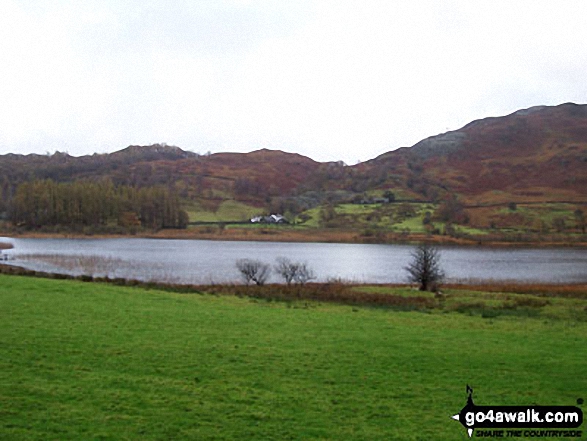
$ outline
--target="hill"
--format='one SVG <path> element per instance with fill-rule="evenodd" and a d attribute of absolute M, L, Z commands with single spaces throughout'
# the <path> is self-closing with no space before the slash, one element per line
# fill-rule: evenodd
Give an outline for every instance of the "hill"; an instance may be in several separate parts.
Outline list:
<path fill-rule="evenodd" d="M 416 188 L 417 192 L 426 197 L 444 192 L 454 193 L 471 203 L 496 203 L 542 201 L 560 201 L 585 202 L 587 198 L 587 111 L 587 106 L 568 103 L 554 107 L 541 106 L 519 111 L 504 117 L 488 118 L 472 122 L 460 129 L 422 140 L 410 148 L 404 148 L 384 154 L 368 163 L 368 168 L 373 175 L 382 171 L 401 177 L 406 186 Z"/>
<path fill-rule="evenodd" d="M 427 138 L 410 147 L 388 152 L 370 161 L 349 167 L 339 163 L 319 163 L 301 155 L 263 149 L 249 153 L 224 153 L 201 155 L 168 145 L 131 146 L 113 153 L 75 157 L 58 152 L 52 155 L 0 155 L 0 182 L 7 186 L 33 178 L 61 181 L 110 178 L 117 184 L 138 185 L 177 184 L 184 189 L 184 196 L 195 196 L 206 191 L 220 199 L 236 197 L 262 203 L 269 197 L 281 197 L 311 191 L 328 191 L 341 190 L 356 193 L 388 188 L 409 192 L 412 196 L 427 199 L 442 191 L 455 193 L 472 202 L 521 202 L 535 200 L 584 202 L 587 196 L 587 106 L 569 103 L 554 107 L 540 106 L 518 111 L 508 116 L 481 119 L 470 123 L 458 130 Z"/>
<path fill-rule="evenodd" d="M 21 155 L 11 154 L 0 156 L 0 190 L 3 201 L 8 202 L 14 194 L 17 186 L 25 181 L 50 179 L 56 182 L 72 182 L 80 180 L 100 181 L 106 179 L 111 180 L 116 185 L 127 185 L 141 187 L 160 185 L 175 187 L 186 203 L 197 201 L 212 209 L 225 200 L 238 199 L 259 206 L 265 205 L 270 197 L 289 193 L 308 178 L 321 164 L 300 155 L 277 151 L 261 150 L 245 154 L 237 153 L 223 153 L 203 155 L 185 151 L 177 147 L 156 144 L 151 146 L 131 146 L 110 154 L 98 154 L 76 157 L 60 152 L 50 155 Z"/>
<path fill-rule="evenodd" d="M 391 151 L 364 163 L 348 166 L 341 162 L 319 163 L 302 155 L 264 149 L 248 153 L 222 153 L 201 155 L 168 145 L 132 146 L 111 154 L 98 154 L 76 157 L 58 152 L 52 155 L 0 155 L 0 211 L 6 218 L 12 197 L 20 183 L 37 179 L 49 179 L 59 182 L 111 180 L 113 184 L 135 187 L 165 186 L 177 192 L 192 221 L 243 221 L 255 213 L 280 212 L 295 216 L 303 214 L 308 226 L 363 228 L 368 225 L 378 228 L 390 223 L 402 228 L 424 232 L 422 225 L 426 211 L 431 212 L 433 221 L 468 225 L 476 228 L 515 227 L 543 229 L 545 221 L 552 227 L 555 210 L 563 211 L 567 227 L 573 222 L 572 212 L 578 213 L 576 221 L 580 223 L 587 199 L 587 106 L 568 103 L 553 107 L 540 106 L 518 111 L 510 115 L 473 121 L 460 129 L 424 139 L 413 146 Z M 393 196 L 394 201 L 433 204 L 426 206 L 418 205 L 402 214 L 372 204 L 384 196 Z M 452 198 L 460 204 L 457 211 L 470 210 L 457 216 L 442 216 L 438 210 L 443 202 Z M 364 202 L 373 206 L 360 212 L 339 205 Z M 329 210 L 315 211 L 324 204 L 331 206 Z M 410 216 L 418 219 L 405 223 Z"/>

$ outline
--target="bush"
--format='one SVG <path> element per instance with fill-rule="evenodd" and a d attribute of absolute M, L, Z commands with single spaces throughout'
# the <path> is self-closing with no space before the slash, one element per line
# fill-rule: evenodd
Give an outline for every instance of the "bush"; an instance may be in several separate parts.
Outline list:
<path fill-rule="evenodd" d="M 247 286 L 250 282 L 254 282 L 258 285 L 263 285 L 266 281 L 270 274 L 271 270 L 269 265 L 260 261 L 256 260 L 248 259 L 239 259 L 236 263 L 237 268 L 241 274 Z"/>
<path fill-rule="evenodd" d="M 304 284 L 313 279 L 315 279 L 315 273 L 308 267 L 306 263 L 293 262 L 288 259 L 283 257 L 279 257 L 278 262 L 275 266 L 275 271 L 283 278 L 287 285 L 289 285 L 293 282 L 297 284 Z"/>

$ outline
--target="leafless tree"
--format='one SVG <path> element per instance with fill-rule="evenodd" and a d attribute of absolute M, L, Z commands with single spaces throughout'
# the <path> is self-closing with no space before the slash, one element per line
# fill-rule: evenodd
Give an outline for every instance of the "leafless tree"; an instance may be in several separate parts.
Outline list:
<path fill-rule="evenodd" d="M 409 282 L 419 283 L 419 289 L 423 291 L 431 291 L 436 290 L 438 285 L 444 277 L 444 273 L 441 269 L 440 264 L 440 254 L 436 248 L 429 244 L 424 243 L 417 247 L 412 254 L 412 260 L 409 265 L 405 269 L 409 275 Z"/>
<path fill-rule="evenodd" d="M 294 262 L 284 257 L 279 257 L 275 266 L 275 270 L 285 281 L 289 286 L 292 282 L 298 284 L 304 284 L 316 277 L 314 272 L 308 266 L 306 263 Z"/>
<path fill-rule="evenodd" d="M 288 259 L 280 256 L 277 260 L 277 263 L 274 268 L 277 273 L 283 278 L 288 285 L 290 285 L 294 279 L 295 275 L 297 271 L 297 264 L 295 264 Z"/>
<path fill-rule="evenodd" d="M 298 270 L 294 279 L 295 282 L 299 284 L 304 284 L 316 278 L 316 276 L 314 272 L 311 268 L 308 267 L 306 263 L 303 263 L 299 265 Z"/>
<path fill-rule="evenodd" d="M 236 265 L 242 276 L 246 284 L 249 284 L 250 282 L 254 282 L 258 285 L 264 285 L 269 276 L 271 271 L 270 265 L 257 260 L 247 259 L 240 259 L 236 261 Z"/>

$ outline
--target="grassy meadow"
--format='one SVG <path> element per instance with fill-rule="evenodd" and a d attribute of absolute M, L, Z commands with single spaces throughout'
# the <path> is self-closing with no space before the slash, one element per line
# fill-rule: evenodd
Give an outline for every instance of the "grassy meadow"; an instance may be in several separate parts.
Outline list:
<path fill-rule="evenodd" d="M 242 240 L 256 240 L 255 236 L 261 236 L 259 240 L 351 242 L 392 242 L 419 241 L 424 234 L 438 242 L 472 244 L 483 243 L 487 244 L 524 243 L 570 245 L 585 245 L 585 235 L 581 230 L 577 211 L 584 212 L 584 206 L 580 204 L 566 203 L 533 202 L 512 204 L 494 204 L 465 206 L 468 221 L 448 223 L 439 219 L 439 203 L 423 202 L 369 203 L 362 204 L 348 203 L 337 203 L 327 210 L 324 205 L 311 208 L 292 218 L 291 213 L 286 213 L 293 223 L 286 225 L 245 224 L 247 220 L 256 215 L 266 214 L 264 209 L 233 200 L 226 200 L 212 207 L 193 202 L 188 208 L 190 221 L 194 223 L 207 223 L 207 226 L 193 225 L 187 230 L 179 232 L 163 231 L 165 236 L 235 239 Z"/>
<path fill-rule="evenodd" d="M 187 207 L 190 222 L 225 222 L 246 221 L 263 212 L 258 207 L 254 207 L 235 200 L 227 200 L 222 202 L 212 210 L 208 209 L 200 204 L 194 203 Z"/>
<path fill-rule="evenodd" d="M 99 283 L 0 275 L 0 439 L 15 440 L 249 440 L 468 440 L 464 427 L 449 418 L 466 404 L 465 385 L 473 386 L 477 405 L 575 405 L 578 398 L 587 398 L 586 360 L 587 312 L 585 287 L 551 291 L 538 288 L 522 293 L 447 288 L 443 298 L 431 297 L 418 308 L 405 308 L 409 301 L 363 306 L 305 299 L 301 290 L 296 298 L 275 301 L 276 287 L 267 287 L 265 294 L 241 286 L 237 295 L 226 295 L 231 287 L 187 294 Z M 406 287 L 347 287 L 363 296 L 393 296 L 399 299 L 422 295 Z"/>

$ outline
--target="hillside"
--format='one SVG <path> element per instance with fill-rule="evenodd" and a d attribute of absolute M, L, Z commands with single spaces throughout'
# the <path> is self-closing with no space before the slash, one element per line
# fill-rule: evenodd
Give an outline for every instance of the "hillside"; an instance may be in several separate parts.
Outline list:
<path fill-rule="evenodd" d="M 175 147 L 155 144 L 151 146 L 132 146 L 110 154 L 98 154 L 76 157 L 58 152 L 52 155 L 19 155 L 11 154 L 0 156 L 0 189 L 3 201 L 9 201 L 20 183 L 36 179 L 50 179 L 57 182 L 71 182 L 79 180 L 101 181 L 108 178 L 116 185 L 128 185 L 141 187 L 157 185 L 174 186 L 186 202 L 199 201 L 212 208 L 225 200 L 237 199 L 259 206 L 265 205 L 269 197 L 287 194 L 307 179 L 321 164 L 300 155 L 283 153 L 278 151 L 261 150 L 245 154 L 237 153 L 224 153 L 201 155 Z"/>
<path fill-rule="evenodd" d="M 538 200 L 583 202 L 587 195 L 587 105 L 568 104 L 553 107 L 541 106 L 519 111 L 504 117 L 488 118 L 472 122 L 458 130 L 425 139 L 411 147 L 391 151 L 363 164 L 344 166 L 340 163 L 318 163 L 304 156 L 265 149 L 247 153 L 224 153 L 200 155 L 167 145 L 131 146 L 111 154 L 97 154 L 79 157 L 57 152 L 52 155 L 0 155 L 0 183 L 6 186 L 34 178 L 61 181 L 110 178 L 117 184 L 144 185 L 177 183 L 184 191 L 185 196 L 195 196 L 205 191 L 222 199 L 237 197 L 262 203 L 267 197 L 288 196 L 294 191 L 344 190 L 357 193 L 385 187 L 414 192 L 425 199 L 430 199 L 429 190 L 457 193 L 472 202 L 501 202 Z"/>
<path fill-rule="evenodd" d="M 427 177 L 448 190 L 462 195 L 471 202 L 585 201 L 587 194 L 587 105 L 564 104 L 556 107 L 537 107 L 520 111 L 502 118 L 489 118 L 473 122 L 459 130 L 421 141 L 410 149 L 411 157 L 420 163 Z"/>
<path fill-rule="evenodd" d="M 288 213 L 292 216 L 303 214 L 307 226 L 361 229 L 368 227 L 398 229 L 424 232 L 422 221 L 428 210 L 433 221 L 468 225 L 477 228 L 504 228 L 519 227 L 525 230 L 545 231 L 552 227 L 557 215 L 567 227 L 574 222 L 572 212 L 583 225 L 587 198 L 587 106 L 568 103 L 554 107 L 542 106 L 518 111 L 510 115 L 473 121 L 460 129 L 424 139 L 411 147 L 391 151 L 369 161 L 351 166 L 339 162 L 319 163 L 301 155 L 263 149 L 249 153 L 222 153 L 201 155 L 168 145 L 132 146 L 111 154 L 98 154 L 76 157 L 57 152 L 52 155 L 0 155 L 0 211 L 6 218 L 14 192 L 20 183 L 33 180 L 50 179 L 57 182 L 94 181 L 110 180 L 116 186 L 146 187 L 163 186 L 174 189 L 189 213 L 191 221 L 211 222 L 243 221 L 255 213 L 272 212 Z M 358 210 L 340 204 L 374 201 L 391 192 L 396 202 L 421 203 L 402 213 L 374 205 Z M 469 211 L 451 217 L 442 216 L 437 209 L 451 197 Z M 316 211 L 327 203 L 331 209 Z"/>

